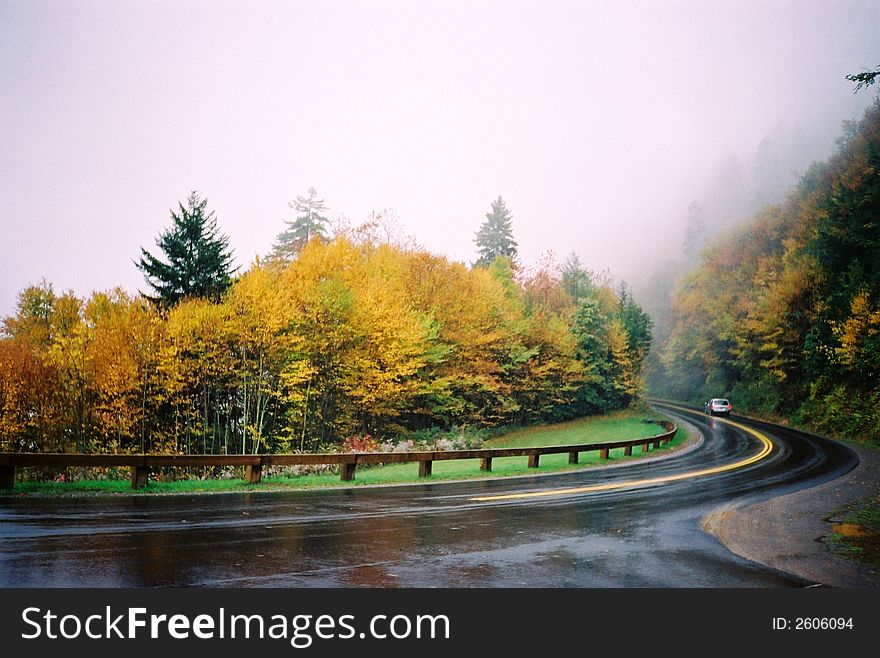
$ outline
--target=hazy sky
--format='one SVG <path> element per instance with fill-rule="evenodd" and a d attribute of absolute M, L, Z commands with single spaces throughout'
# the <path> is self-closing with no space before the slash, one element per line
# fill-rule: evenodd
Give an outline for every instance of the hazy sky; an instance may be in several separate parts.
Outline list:
<path fill-rule="evenodd" d="M 314 185 L 335 214 L 359 223 L 373 210 L 394 208 L 407 232 L 429 249 L 468 262 L 475 260 L 474 234 L 495 196 L 503 195 L 512 211 L 523 262 L 535 261 L 544 251 L 578 252 L 587 266 L 621 277 L 635 278 L 667 248 L 676 248 L 695 180 L 725 151 L 746 158 L 779 122 L 799 126 L 830 149 L 842 119 L 858 118 L 874 92 L 855 94 L 844 75 L 880 64 L 880 1 L 521 2 L 120 2 L 0 2 L 0 316 L 12 312 L 19 290 L 46 277 L 60 291 L 72 288 L 79 294 L 120 285 L 133 292 L 145 286 L 133 262 L 169 223 L 169 211 L 194 188 L 207 198 L 243 267 L 267 250 L 291 213 L 286 203 Z"/>

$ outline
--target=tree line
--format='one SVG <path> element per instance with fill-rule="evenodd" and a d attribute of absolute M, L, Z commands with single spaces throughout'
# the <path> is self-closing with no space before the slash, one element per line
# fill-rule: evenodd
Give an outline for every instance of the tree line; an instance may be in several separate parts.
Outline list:
<path fill-rule="evenodd" d="M 624 286 L 615 290 L 608 278 L 589 271 L 573 255 L 562 267 L 548 264 L 530 271 L 518 264 L 509 211 L 499 196 L 476 238 L 481 261 L 469 267 L 406 242 L 384 239 L 369 225 L 328 235 L 325 204 L 313 189 L 291 205 L 297 214 L 277 239 L 270 255 L 241 273 L 232 268 L 232 254 L 207 203 L 195 192 L 171 214 L 172 224 L 158 238 L 159 255 L 143 250 L 138 264 L 152 290 L 136 297 L 118 289 L 81 298 L 70 292 L 58 294 L 48 282 L 22 290 L 15 313 L 3 320 L 0 338 L 0 440 L 4 451 L 223 453 L 332 449 L 346 438 L 365 434 L 394 439 L 419 429 L 468 425 L 482 427 L 561 420 L 628 406 L 638 393 L 641 366 L 651 341 L 651 322 Z"/>
<path fill-rule="evenodd" d="M 880 434 L 880 103 L 877 99 L 859 122 L 847 122 L 837 151 L 827 162 L 814 164 L 783 204 L 764 207 L 749 225 L 708 247 L 698 268 L 682 282 L 674 298 L 672 330 L 661 355 L 665 370 L 666 394 L 682 398 L 729 396 L 746 409 L 785 416 L 822 430 L 875 442 Z"/>

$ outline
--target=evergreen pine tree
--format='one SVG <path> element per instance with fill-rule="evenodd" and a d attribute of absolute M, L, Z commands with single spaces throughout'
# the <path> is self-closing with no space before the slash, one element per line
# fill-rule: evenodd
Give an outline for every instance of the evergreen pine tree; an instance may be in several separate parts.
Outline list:
<path fill-rule="evenodd" d="M 200 199 L 197 192 L 193 191 L 188 198 L 186 207 L 180 203 L 178 212 L 171 211 L 172 226 L 160 234 L 156 244 L 163 252 L 164 260 L 157 258 L 142 248 L 142 258 L 135 264 L 144 273 L 147 283 L 156 292 L 154 296 L 144 295 L 158 305 L 169 307 L 188 297 L 202 297 L 217 301 L 225 290 L 231 285 L 233 255 L 229 249 L 229 236 L 219 234 L 214 211 L 206 212 L 207 199 Z"/>
<path fill-rule="evenodd" d="M 608 331 L 609 319 L 602 312 L 599 301 L 592 297 L 587 297 L 579 304 L 571 330 L 576 342 L 576 357 L 583 365 L 586 376 L 584 384 L 578 394 L 578 407 L 581 414 L 590 414 L 605 411 L 611 408 L 613 380 L 610 374 L 612 364 L 609 355 Z"/>
<path fill-rule="evenodd" d="M 298 195 L 294 201 L 287 204 L 298 213 L 293 220 L 285 220 L 286 229 L 277 236 L 270 259 L 282 262 L 288 262 L 294 258 L 311 239 L 315 237 L 326 238 L 326 227 L 328 220 L 324 214 L 327 209 L 323 199 L 318 198 L 316 189 L 310 187 L 306 196 Z"/>
<path fill-rule="evenodd" d="M 635 372 L 638 373 L 651 347 L 653 322 L 651 318 L 635 300 L 626 283 L 622 283 L 619 292 L 619 300 L 617 316 L 626 332 L 629 356 Z"/>
<path fill-rule="evenodd" d="M 595 293 L 595 288 L 594 277 L 592 272 L 583 267 L 579 258 L 576 253 L 571 252 L 567 258 L 561 269 L 562 285 L 573 301 L 577 304 L 582 300 Z"/>
<path fill-rule="evenodd" d="M 517 244 L 513 237 L 511 222 L 512 216 L 503 199 L 500 195 L 492 204 L 492 211 L 486 214 L 486 218 L 476 235 L 475 243 L 478 249 L 479 257 L 475 265 L 487 268 L 497 256 L 505 256 L 514 261 L 517 255 Z"/>

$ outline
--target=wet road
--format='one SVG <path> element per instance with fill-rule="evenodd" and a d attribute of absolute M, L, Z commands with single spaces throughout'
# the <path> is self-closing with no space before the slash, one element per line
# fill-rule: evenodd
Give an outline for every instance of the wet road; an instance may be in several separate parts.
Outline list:
<path fill-rule="evenodd" d="M 0 496 L 0 587 L 212 586 L 333 587 L 367 586 L 562 587 L 783 587 L 809 584 L 739 558 L 699 528 L 700 517 L 725 504 L 752 502 L 827 481 L 854 469 L 858 458 L 846 446 L 784 428 L 751 423 L 774 442 L 768 458 L 740 469 L 673 482 L 563 496 L 482 502 L 473 497 L 637 480 L 734 463 L 761 452 L 762 444 L 753 434 L 701 414 L 657 407 L 703 434 L 698 447 L 666 460 L 635 462 L 556 475 L 432 485 L 297 492 L 171 496 L 91 497 L 49 500 L 31 497 Z"/>

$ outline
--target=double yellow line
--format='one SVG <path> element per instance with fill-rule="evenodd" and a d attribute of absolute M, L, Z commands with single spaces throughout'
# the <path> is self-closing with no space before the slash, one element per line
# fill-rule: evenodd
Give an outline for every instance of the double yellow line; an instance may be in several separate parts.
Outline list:
<path fill-rule="evenodd" d="M 740 461 L 725 465 L 677 474 L 652 478 L 578 487 L 544 490 L 522 493 L 514 493 L 474 497 L 469 500 L 479 502 L 487 502 L 515 500 L 574 495 L 593 492 L 606 491 L 661 484 L 701 477 L 739 469 L 755 463 L 769 456 L 773 449 L 773 445 L 770 439 L 762 433 L 754 429 L 733 421 L 717 418 L 717 420 L 738 428 L 756 437 L 762 443 L 762 448 L 759 453 Z M 693 410 L 671 405 L 664 405 L 682 411 L 693 412 Z"/>

